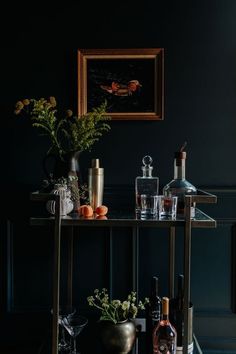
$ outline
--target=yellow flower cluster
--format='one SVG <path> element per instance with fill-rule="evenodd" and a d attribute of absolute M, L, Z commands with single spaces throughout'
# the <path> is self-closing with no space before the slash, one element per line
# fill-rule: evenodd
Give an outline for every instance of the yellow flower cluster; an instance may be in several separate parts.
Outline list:
<path fill-rule="evenodd" d="M 47 99 L 43 98 L 37 99 L 24 99 L 16 103 L 14 113 L 17 115 L 24 112 L 30 117 L 33 127 L 36 127 L 43 131 L 49 138 L 51 143 L 48 153 L 58 154 L 62 160 L 64 155 L 71 152 L 82 151 L 90 149 L 95 142 L 99 140 L 103 133 L 109 130 L 110 128 L 106 121 L 111 119 L 106 113 L 106 102 L 85 115 L 78 117 L 74 115 L 72 110 L 68 109 L 64 114 L 63 117 L 58 117 L 56 108 L 57 104 L 56 98 L 52 96 Z"/>

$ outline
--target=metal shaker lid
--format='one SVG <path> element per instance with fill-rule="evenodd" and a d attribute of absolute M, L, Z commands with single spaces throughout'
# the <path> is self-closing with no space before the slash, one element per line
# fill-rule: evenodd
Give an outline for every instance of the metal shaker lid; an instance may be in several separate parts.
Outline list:
<path fill-rule="evenodd" d="M 103 175 L 104 173 L 104 168 L 99 167 L 100 165 L 99 159 L 97 158 L 93 159 L 92 158 L 91 167 L 90 169 L 89 167 L 89 174 L 98 175 Z"/>
<path fill-rule="evenodd" d="M 92 159 L 92 163 L 91 164 L 92 168 L 99 168 L 99 163 L 100 165 L 99 160 L 97 157 L 96 159 Z"/>

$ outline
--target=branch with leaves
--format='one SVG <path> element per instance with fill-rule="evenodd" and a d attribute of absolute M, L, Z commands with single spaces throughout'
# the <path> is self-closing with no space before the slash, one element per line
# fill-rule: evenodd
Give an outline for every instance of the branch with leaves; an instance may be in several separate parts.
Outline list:
<path fill-rule="evenodd" d="M 117 299 L 110 300 L 106 287 L 101 290 L 97 289 L 94 290 L 94 295 L 87 297 L 88 304 L 93 307 L 97 309 L 101 312 L 100 320 L 110 321 L 116 323 L 133 318 L 136 318 L 139 310 L 144 310 L 146 304 L 150 301 L 146 297 L 143 302 L 141 301 L 137 302 L 136 296 L 136 292 L 133 291 L 128 295 L 126 300 L 122 301 Z"/>
<path fill-rule="evenodd" d="M 63 118 L 58 118 L 58 113 L 56 108 L 57 104 L 55 97 L 49 97 L 49 99 L 42 98 L 38 99 L 25 99 L 16 103 L 14 113 L 18 115 L 24 112 L 30 117 L 33 127 L 39 128 L 42 132 L 42 135 L 48 136 L 51 144 L 47 153 L 53 153 L 59 155 L 62 160 L 65 154 L 72 152 L 90 150 L 94 143 L 98 141 L 101 136 L 106 132 L 110 130 L 110 126 L 107 122 L 112 118 L 106 114 L 107 103 L 105 102 L 85 115 L 79 116 L 75 116 L 71 110 L 66 111 Z"/>

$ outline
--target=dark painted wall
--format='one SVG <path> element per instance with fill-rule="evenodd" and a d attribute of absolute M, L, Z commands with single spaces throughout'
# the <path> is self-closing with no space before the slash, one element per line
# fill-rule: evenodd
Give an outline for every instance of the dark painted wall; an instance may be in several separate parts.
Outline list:
<path fill-rule="evenodd" d="M 236 45 L 234 36 L 236 27 L 235 18 L 236 5 L 234 1 L 208 1 L 185 1 L 177 2 L 155 1 L 140 5 L 131 2 L 87 5 L 76 2 L 67 2 L 65 6 L 39 5 L 37 10 L 17 5 L 16 9 L 2 12 L 1 33 L 1 78 L 2 90 L 1 101 L 3 138 L 2 150 L 8 149 L 11 158 L 9 164 L 9 155 L 2 161 L 8 172 L 0 177 L 5 181 L 28 183 L 38 183 L 42 176 L 41 161 L 48 144 L 24 122 L 11 115 L 16 100 L 26 97 L 41 97 L 56 96 L 61 107 L 77 109 L 77 48 L 98 48 L 161 47 L 165 48 L 165 114 L 164 121 L 152 122 L 112 122 L 112 131 L 95 146 L 93 152 L 86 157 L 90 160 L 93 155 L 99 156 L 106 170 L 106 184 L 132 184 L 135 177 L 140 171 L 141 157 L 148 152 L 154 157 L 155 171 L 164 185 L 172 176 L 172 162 L 173 152 L 187 139 L 188 146 L 187 176 L 196 185 L 234 185 L 236 170 L 232 165 L 236 128 L 235 117 L 236 113 L 235 96 L 236 87 L 235 66 Z M 30 168 L 31 174 L 24 173 Z"/>
<path fill-rule="evenodd" d="M 214 347 L 236 351 L 235 337 L 236 319 L 232 312 L 233 290 L 232 273 L 235 258 L 231 256 L 232 240 L 236 237 L 231 231 L 236 219 L 234 206 L 236 171 L 234 159 L 236 124 L 236 36 L 236 2 L 232 0 L 200 1 L 148 1 L 139 5 L 135 2 L 86 3 L 67 1 L 64 5 L 36 4 L 33 11 L 28 4 L 6 5 L 6 9 L 1 11 L 0 31 L 1 35 L 1 94 L 0 98 L 1 118 L 1 182 L 4 189 L 3 199 L 7 201 L 1 224 L 2 250 L 2 283 L 9 286 L 9 258 L 13 259 L 19 273 L 14 272 L 15 286 L 13 312 L 23 311 L 28 306 L 35 309 L 42 302 L 47 308 L 49 287 L 43 295 L 27 288 L 32 300 L 26 301 L 21 283 L 27 264 L 33 264 L 33 269 L 50 266 L 50 253 L 45 252 L 49 242 L 36 233 L 36 240 L 42 246 L 34 248 L 37 258 L 31 256 L 26 250 L 34 246 L 30 237 L 32 232 L 26 225 L 30 210 L 21 206 L 26 205 L 29 191 L 39 186 L 43 178 L 42 161 L 49 143 L 22 118 L 13 116 L 14 105 L 17 100 L 26 97 L 42 97 L 55 96 L 61 108 L 77 109 L 77 48 L 114 48 L 163 47 L 165 51 L 165 112 L 163 121 L 111 121 L 112 130 L 97 143 L 91 153 L 84 153 L 80 160 L 85 177 L 92 157 L 99 157 L 105 170 L 105 184 L 114 187 L 115 192 L 125 189 L 125 196 L 133 200 L 132 189 L 135 176 L 140 173 L 141 158 L 148 153 L 154 158 L 154 173 L 159 175 L 162 186 L 173 177 L 173 153 L 184 141 L 188 140 L 187 177 L 195 186 L 219 187 L 215 191 L 220 197 L 218 205 L 206 208 L 219 222 L 218 230 L 197 232 L 193 240 L 193 299 L 198 309 L 197 331 L 205 347 L 213 350 L 216 338 L 222 337 Z M 156 270 L 162 269 L 163 260 L 161 256 L 156 266 L 154 248 L 163 244 L 160 239 L 154 242 L 150 234 L 146 234 L 145 244 L 151 257 L 144 258 L 143 280 Z M 6 310 L 9 288 L 1 290 L 1 306 Z M 218 323 L 223 327 L 232 326 L 229 335 L 226 329 L 221 333 L 214 323 Z M 46 264 L 40 260 L 40 248 L 45 254 Z M 34 289 L 34 272 L 28 275 Z M 42 280 L 43 284 L 50 284 L 46 275 Z M 205 321 L 209 321 L 211 329 L 206 331 Z M 103 268 L 95 275 L 103 277 Z M 84 279 L 93 271 L 89 269 L 84 275 Z M 143 291 L 149 287 L 146 279 Z M 20 231 L 24 232 L 24 237 L 20 236 Z M 120 245 L 122 255 L 122 239 Z"/>

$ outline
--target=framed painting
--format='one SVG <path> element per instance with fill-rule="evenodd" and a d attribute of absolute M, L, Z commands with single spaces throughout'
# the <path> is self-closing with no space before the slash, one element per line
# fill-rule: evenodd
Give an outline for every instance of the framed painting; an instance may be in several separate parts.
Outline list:
<path fill-rule="evenodd" d="M 78 49 L 78 114 L 83 115 L 89 112 L 94 108 L 100 106 L 105 100 L 107 103 L 107 113 L 115 120 L 163 120 L 164 108 L 164 52 L 163 48 L 144 48 L 140 49 Z"/>

